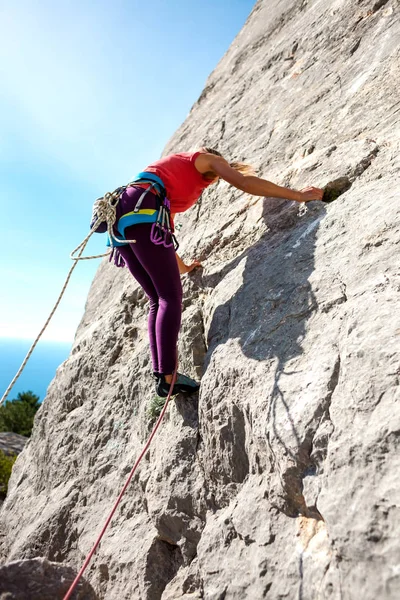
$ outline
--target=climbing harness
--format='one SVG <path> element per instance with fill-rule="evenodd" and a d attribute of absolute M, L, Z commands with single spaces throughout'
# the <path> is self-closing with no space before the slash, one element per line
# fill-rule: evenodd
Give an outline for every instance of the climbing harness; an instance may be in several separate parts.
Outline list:
<path fill-rule="evenodd" d="M 106 220 L 99 215 L 99 207 L 101 210 L 103 198 L 99 198 L 94 204 L 93 209 L 91 226 L 95 221 L 97 223 L 96 231 L 100 233 L 108 232 L 108 244 L 116 248 L 120 246 L 136 242 L 133 240 L 126 240 L 125 235 L 125 229 L 130 226 L 142 223 L 153 223 L 150 235 L 150 240 L 156 245 L 163 245 L 167 248 L 174 247 L 175 252 L 179 246 L 171 226 L 170 207 L 170 202 L 166 196 L 166 190 L 161 178 L 154 174 L 149 172 L 141 172 L 125 186 L 116 189 L 111 195 L 111 201 L 114 218 L 112 224 L 116 222 L 115 209 L 122 194 L 128 187 L 135 186 L 135 184 L 149 184 L 149 187 L 143 191 L 136 204 L 134 210 L 121 216 L 117 223 L 116 228 L 123 239 L 117 238 L 109 225 L 110 219 Z M 141 209 L 142 202 L 147 194 L 154 189 L 156 189 L 157 209 Z"/>
<path fill-rule="evenodd" d="M 107 519 L 101 531 L 92 548 L 88 554 L 78 574 L 63 599 L 64 600 L 69 600 L 96 550 L 124 494 L 129 485 L 132 478 L 137 468 L 143 457 L 147 452 L 152 440 L 154 437 L 164 416 L 171 397 L 177 375 L 177 367 L 176 365 L 173 375 L 168 395 L 165 404 L 149 437 L 134 465 Z"/>
<path fill-rule="evenodd" d="M 152 226 L 150 236 L 150 240 L 156 245 L 162 245 L 167 248 L 174 246 L 175 252 L 179 248 L 179 244 L 176 239 L 171 226 L 171 210 L 170 202 L 166 196 L 166 190 L 161 178 L 150 172 L 140 172 L 134 179 L 132 183 L 150 183 L 155 187 L 159 194 L 159 204 L 157 214 Z M 142 194 L 137 203 L 134 212 L 139 210 L 145 194 Z M 151 191 L 149 187 L 145 192 Z M 124 218 L 125 216 L 121 218 L 119 224 Z"/>

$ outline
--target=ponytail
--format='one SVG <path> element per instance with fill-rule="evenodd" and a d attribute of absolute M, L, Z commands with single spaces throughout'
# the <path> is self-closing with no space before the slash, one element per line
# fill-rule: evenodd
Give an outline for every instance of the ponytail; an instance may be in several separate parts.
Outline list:
<path fill-rule="evenodd" d="M 228 160 L 230 167 L 245 175 L 255 175 L 255 170 L 253 166 L 245 163 L 239 162 L 229 162 Z M 220 157 L 223 157 L 221 153 L 213 148 L 203 147 L 203 151 L 204 150 L 208 153 L 213 154 Z"/>

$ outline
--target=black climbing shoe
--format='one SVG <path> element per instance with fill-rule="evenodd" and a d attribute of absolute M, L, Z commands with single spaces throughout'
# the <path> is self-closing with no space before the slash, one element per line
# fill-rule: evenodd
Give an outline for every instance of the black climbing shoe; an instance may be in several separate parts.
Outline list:
<path fill-rule="evenodd" d="M 191 394 L 195 392 L 200 388 L 200 384 L 194 380 L 182 374 L 177 373 L 175 384 L 172 391 L 172 395 L 176 395 L 180 393 L 187 394 Z M 170 389 L 170 384 L 165 381 L 165 376 L 162 374 L 158 374 L 158 380 L 156 384 L 156 393 L 161 397 L 167 397 Z"/>

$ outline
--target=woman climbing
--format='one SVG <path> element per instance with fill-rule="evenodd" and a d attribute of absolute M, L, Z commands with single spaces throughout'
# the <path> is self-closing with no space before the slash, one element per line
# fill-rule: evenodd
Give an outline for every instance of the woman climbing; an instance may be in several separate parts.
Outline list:
<path fill-rule="evenodd" d="M 148 327 L 153 367 L 157 394 L 162 397 L 167 397 L 177 359 L 177 342 L 181 321 L 182 288 L 179 274 L 187 273 L 200 266 L 198 260 L 186 265 L 176 252 L 168 220 L 170 209 L 172 220 L 172 232 L 174 214 L 186 211 L 196 202 L 204 189 L 217 182 L 220 177 L 240 190 L 252 195 L 287 199 L 302 202 L 322 199 L 323 190 L 311 187 L 298 191 L 287 189 L 255 176 L 252 168 L 242 163 L 229 163 L 215 149 L 203 148 L 197 152 L 173 154 L 151 164 L 131 182 L 121 195 L 116 210 L 117 221 L 113 231 L 119 239 L 130 240 L 130 243 L 117 244 L 115 261 L 118 267 L 125 265 L 144 290 L 150 301 Z M 193 393 L 199 389 L 199 383 L 188 377 L 178 373 L 172 394 Z M 162 214 L 163 222 L 155 223 L 161 204 L 168 208 Z M 169 233 L 169 239 L 163 234 L 163 230 Z"/>

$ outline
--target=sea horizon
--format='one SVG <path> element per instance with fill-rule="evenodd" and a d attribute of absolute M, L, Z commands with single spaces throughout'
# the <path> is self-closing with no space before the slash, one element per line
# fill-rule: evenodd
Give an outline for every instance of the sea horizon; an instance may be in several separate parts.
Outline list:
<path fill-rule="evenodd" d="M 57 368 L 68 358 L 73 342 L 69 341 L 40 340 L 34 350 L 22 373 L 10 392 L 8 400 L 16 398 L 18 393 L 30 391 L 39 396 L 41 403 L 44 399 L 49 385 L 55 376 Z M 21 365 L 34 340 L 14 338 L 0 338 L 0 397 L 2 396 L 17 372 Z"/>

